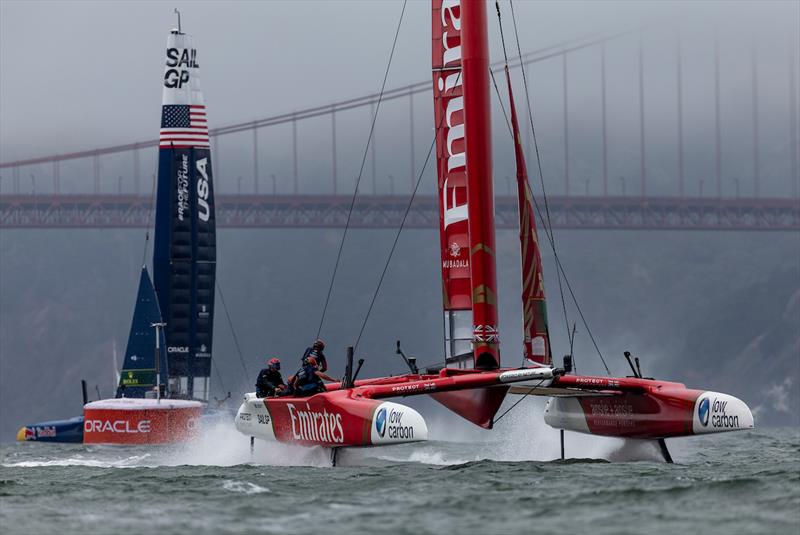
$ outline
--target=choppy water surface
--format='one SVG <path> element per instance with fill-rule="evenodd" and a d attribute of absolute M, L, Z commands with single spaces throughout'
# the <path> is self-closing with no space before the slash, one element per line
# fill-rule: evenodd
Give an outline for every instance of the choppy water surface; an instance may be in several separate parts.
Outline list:
<path fill-rule="evenodd" d="M 677 465 L 660 463 L 653 447 L 567 434 L 567 453 L 612 459 L 552 461 L 558 447 L 554 432 L 537 434 L 535 439 L 516 433 L 512 425 L 468 442 L 435 442 L 346 452 L 339 467 L 330 469 L 326 451 L 260 444 L 251 458 L 246 438 L 224 427 L 210 431 L 194 444 L 171 448 L 109 447 L 73 445 L 3 444 L 0 472 L 0 530 L 4 533 L 99 533 L 150 532 L 162 534 L 213 533 L 532 533 L 800 533 L 800 431 L 793 429 L 764 430 L 669 441 Z"/>

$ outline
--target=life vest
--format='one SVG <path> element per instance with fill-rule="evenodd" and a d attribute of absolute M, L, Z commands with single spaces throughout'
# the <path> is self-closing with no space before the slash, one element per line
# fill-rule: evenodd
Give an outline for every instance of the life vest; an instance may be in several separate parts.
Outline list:
<path fill-rule="evenodd" d="M 295 375 L 295 390 L 299 393 L 304 393 L 315 392 L 319 390 L 321 385 L 323 384 L 321 379 L 316 374 L 316 367 L 309 365 L 304 365 Z"/>

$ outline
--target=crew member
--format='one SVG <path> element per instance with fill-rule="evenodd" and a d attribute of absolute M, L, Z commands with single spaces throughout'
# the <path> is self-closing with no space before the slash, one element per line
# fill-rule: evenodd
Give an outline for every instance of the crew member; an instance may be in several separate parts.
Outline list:
<path fill-rule="evenodd" d="M 268 367 L 261 370 L 258 376 L 256 384 L 256 394 L 259 398 L 275 396 L 286 389 L 286 385 L 283 380 L 280 370 L 280 360 L 277 358 L 271 358 L 268 362 Z"/>
<path fill-rule="evenodd" d="M 298 397 L 302 397 L 311 396 L 317 393 L 327 391 L 322 380 L 333 381 L 337 381 L 323 372 L 317 369 L 317 359 L 310 355 L 304 359 L 303 365 L 300 369 L 293 377 L 292 384 L 293 394 Z"/>
<path fill-rule="evenodd" d="M 323 351 L 325 347 L 325 343 L 318 338 L 312 345 L 305 350 L 302 360 L 304 362 L 310 356 L 315 357 L 319 371 L 326 372 L 328 368 L 326 358 Z"/>

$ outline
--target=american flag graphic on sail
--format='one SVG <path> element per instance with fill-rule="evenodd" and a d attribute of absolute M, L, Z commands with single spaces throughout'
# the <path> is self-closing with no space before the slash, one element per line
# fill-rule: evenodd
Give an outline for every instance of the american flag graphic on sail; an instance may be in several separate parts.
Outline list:
<path fill-rule="evenodd" d="M 210 147 L 205 105 L 163 105 L 159 148 L 178 148 L 197 147 L 206 148 Z"/>

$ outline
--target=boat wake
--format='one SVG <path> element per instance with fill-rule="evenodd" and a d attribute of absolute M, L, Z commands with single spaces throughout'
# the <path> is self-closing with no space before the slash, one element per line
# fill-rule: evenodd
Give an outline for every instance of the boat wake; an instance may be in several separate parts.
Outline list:
<path fill-rule="evenodd" d="M 223 489 L 236 493 L 239 493 L 247 495 L 251 495 L 272 492 L 267 488 L 246 481 L 230 480 L 223 481 Z"/>
<path fill-rule="evenodd" d="M 36 460 L 2 463 L 2 466 L 8 468 L 16 467 L 25 468 L 54 467 L 80 467 L 103 468 L 137 468 L 146 465 L 145 460 L 152 455 L 147 453 L 140 455 L 135 455 L 113 460 L 105 460 L 93 458 L 86 458 L 82 455 L 78 455 L 69 458 L 45 460 Z"/>
<path fill-rule="evenodd" d="M 248 438 L 233 428 L 228 415 L 205 420 L 200 433 L 194 440 L 182 444 L 147 448 L 145 453 L 134 452 L 141 446 L 74 446 L 42 449 L 40 444 L 34 454 L 25 445 L 16 455 L 28 457 L 20 460 L 5 458 L 2 467 L 38 468 L 42 467 L 149 468 L 164 466 L 308 466 L 321 468 L 330 466 L 330 450 L 320 447 L 306 447 L 256 440 L 252 454 Z M 560 461 L 560 440 L 558 431 L 549 427 L 537 416 L 542 411 L 543 400 L 532 398 L 524 400 L 490 431 L 479 429 L 465 421 L 455 420 L 444 413 L 431 418 L 431 441 L 375 448 L 357 448 L 341 450 L 339 466 L 376 466 L 407 463 L 437 466 L 459 465 L 484 461 L 509 462 L 537 462 Z M 612 462 L 661 461 L 658 449 L 651 441 L 614 439 L 566 432 L 566 459 L 601 459 Z M 227 491 L 246 492 L 243 486 L 231 482 Z"/>

